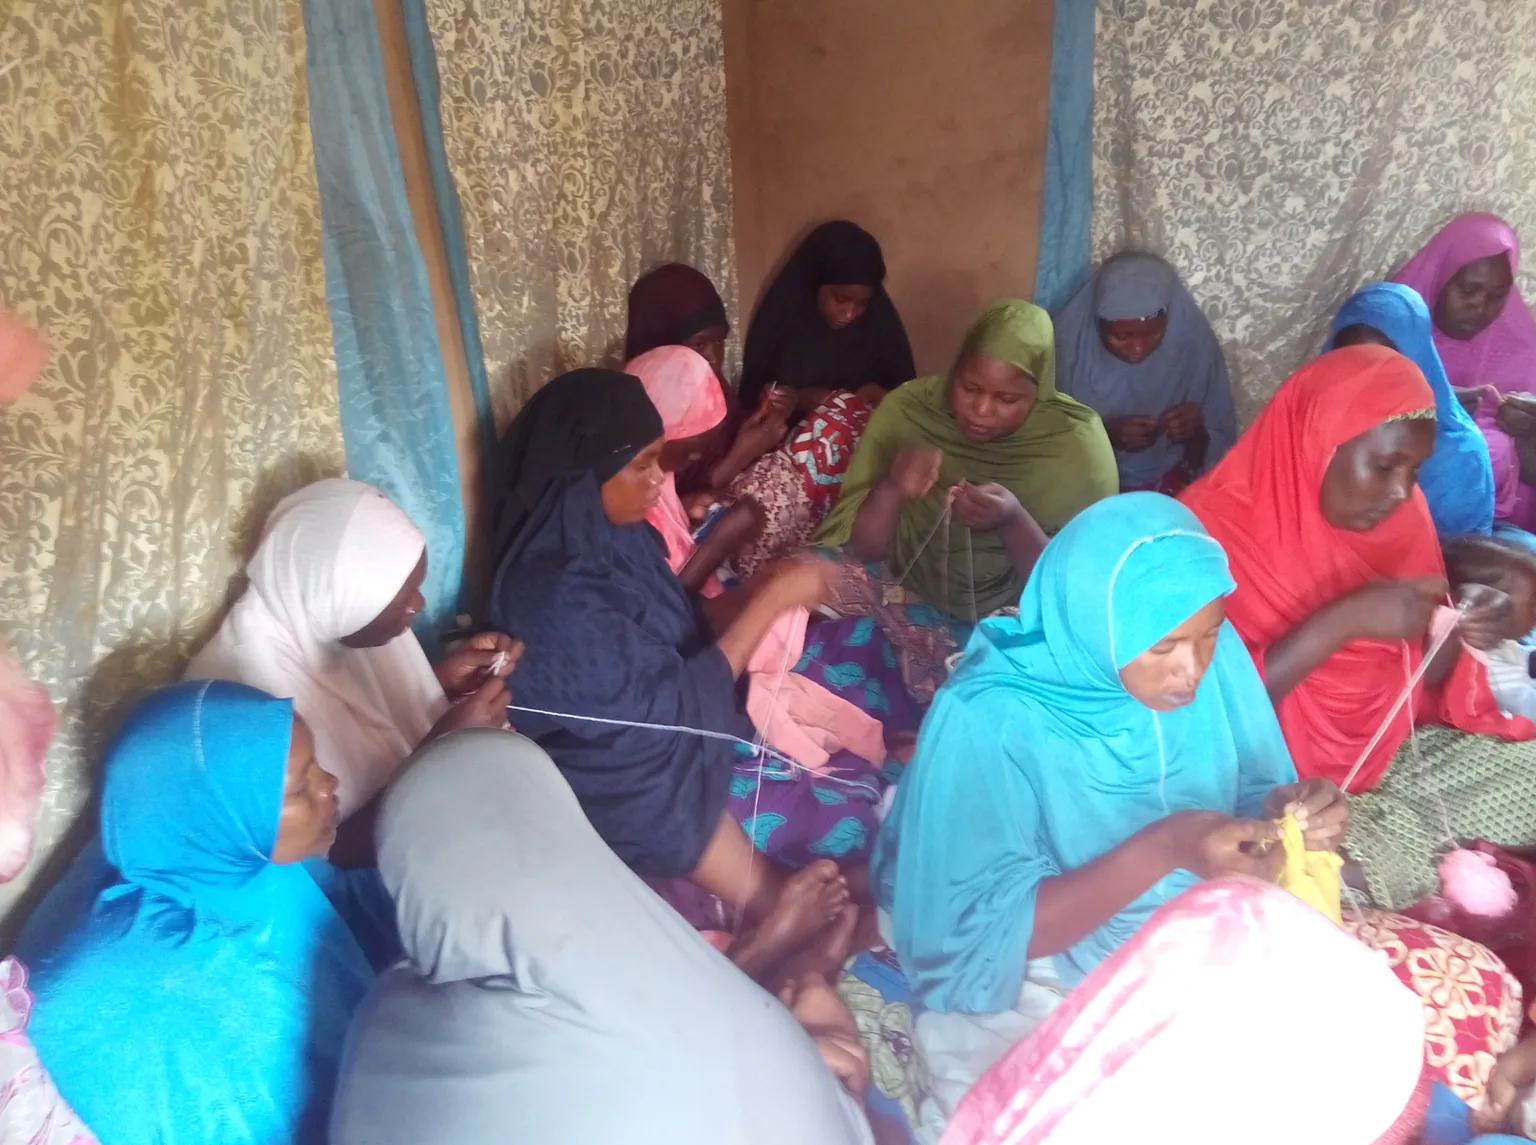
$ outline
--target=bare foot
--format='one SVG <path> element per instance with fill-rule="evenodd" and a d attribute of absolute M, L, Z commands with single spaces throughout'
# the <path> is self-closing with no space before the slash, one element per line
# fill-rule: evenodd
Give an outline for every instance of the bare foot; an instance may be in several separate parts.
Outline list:
<path fill-rule="evenodd" d="M 855 949 L 854 939 L 863 911 L 858 905 L 850 903 L 842 911 L 836 920 L 784 964 L 786 979 L 820 978 L 835 984 L 841 977 L 843 966 Z"/>
<path fill-rule="evenodd" d="M 836 864 L 829 860 L 820 860 L 789 877 L 770 910 L 752 932 L 740 939 L 728 956 L 751 977 L 762 982 L 785 958 L 800 950 L 840 918 L 849 901 L 848 886 Z"/>

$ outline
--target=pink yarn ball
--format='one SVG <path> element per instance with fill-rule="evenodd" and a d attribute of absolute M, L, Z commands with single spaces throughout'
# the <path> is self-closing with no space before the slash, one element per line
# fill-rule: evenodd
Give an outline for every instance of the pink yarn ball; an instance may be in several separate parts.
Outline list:
<path fill-rule="evenodd" d="M 1482 852 L 1456 848 L 1443 856 L 1439 864 L 1439 872 L 1445 896 L 1468 913 L 1493 919 L 1508 914 L 1518 904 L 1518 896 L 1507 873 L 1499 868 L 1493 856 Z"/>

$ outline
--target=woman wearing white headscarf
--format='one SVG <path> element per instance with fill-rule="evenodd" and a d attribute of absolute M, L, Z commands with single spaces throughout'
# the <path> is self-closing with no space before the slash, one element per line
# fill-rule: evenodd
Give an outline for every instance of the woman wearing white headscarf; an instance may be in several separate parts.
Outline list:
<path fill-rule="evenodd" d="M 505 681 L 522 647 L 504 635 L 489 632 L 473 638 L 434 670 L 409 625 L 423 605 L 419 590 L 426 574 L 425 537 L 398 506 L 373 486 L 346 479 L 325 479 L 306 487 L 281 501 L 269 517 L 260 544 L 246 569 L 249 585 L 210 642 L 192 659 L 185 676 L 196 679 L 224 679 L 247 684 L 279 698 L 290 698 L 315 735 L 317 762 L 339 780 L 340 816 L 349 817 L 382 789 L 424 738 L 460 727 L 506 725 Z"/>
<path fill-rule="evenodd" d="M 1236 439 L 1237 429 L 1227 373 L 1218 340 L 1201 310 L 1172 267 L 1151 252 L 1124 251 L 1105 261 L 1092 278 L 1055 318 L 1058 389 L 1098 412 L 1114 447 L 1123 491 L 1151 490 L 1174 495 L 1203 471 L 1221 459 Z"/>
<path fill-rule="evenodd" d="M 383 974 L 354 1019 L 332 1116 L 331 1145 L 471 1145 L 595 1143 L 610 1145 L 860 1145 L 872 1141 L 869 1124 L 823 1060 L 825 1052 L 787 1010 L 716 951 L 619 860 L 593 829 L 555 765 L 534 743 L 520 737 L 469 732 L 429 745 L 386 796 L 378 827 L 380 869 L 395 904 L 408 960 Z"/>

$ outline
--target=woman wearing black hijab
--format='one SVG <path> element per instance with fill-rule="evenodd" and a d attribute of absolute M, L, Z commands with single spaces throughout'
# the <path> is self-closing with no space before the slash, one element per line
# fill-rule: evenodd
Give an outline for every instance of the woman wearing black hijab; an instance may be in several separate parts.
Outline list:
<path fill-rule="evenodd" d="M 840 220 L 819 225 L 802 242 L 767 290 L 748 330 L 739 393 L 741 408 L 750 410 L 793 393 L 792 418 L 799 419 L 781 448 L 768 452 L 730 484 L 730 495 L 750 498 L 762 511 L 764 522 L 759 536 L 737 551 L 732 566 L 747 576 L 773 559 L 805 547 L 840 495 L 842 478 L 873 409 L 886 392 L 916 375 L 904 326 L 884 288 L 885 265 L 878 241 L 854 223 Z"/>
<path fill-rule="evenodd" d="M 884 288 L 886 270 L 880 245 L 874 237 L 851 221 L 839 220 L 819 225 L 801 243 L 764 295 L 747 332 L 744 367 L 739 388 L 743 407 L 754 408 L 763 389 L 776 384 L 799 392 L 799 409 L 807 412 L 838 391 L 888 390 L 917 375 L 903 322 Z"/>
<path fill-rule="evenodd" d="M 763 740 L 746 712 L 739 682 L 758 646 L 781 613 L 827 600 L 833 566 L 819 561 L 787 562 L 760 579 L 731 620 L 715 630 L 670 570 L 660 536 L 645 520 L 662 491 L 663 422 L 638 378 L 611 370 L 583 369 L 552 379 L 529 400 L 507 432 L 498 456 L 497 569 L 491 589 L 490 617 L 525 641 L 512 722 L 554 759 L 598 833 L 636 873 L 662 879 L 688 878 L 764 931 L 761 943 L 775 953 L 804 946 L 835 922 L 846 928 L 847 883 L 828 855 L 857 865 L 867 850 L 882 785 L 869 762 L 840 751 L 837 781 L 769 763 L 737 749 Z"/>

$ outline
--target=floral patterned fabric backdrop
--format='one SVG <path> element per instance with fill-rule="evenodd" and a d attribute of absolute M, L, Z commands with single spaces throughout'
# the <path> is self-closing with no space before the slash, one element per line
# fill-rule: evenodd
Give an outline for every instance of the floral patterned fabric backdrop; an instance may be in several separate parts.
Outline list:
<path fill-rule="evenodd" d="M 1536 3 L 1508 0 L 1099 0 L 1095 70 L 1093 250 L 1097 260 L 1127 245 L 1160 252 L 1180 270 L 1223 342 L 1241 415 L 1248 421 L 1286 375 L 1320 346 L 1333 311 L 1362 283 L 1387 276 L 1454 214 L 1471 209 L 1499 211 L 1529 240 L 1536 238 Z"/>
<path fill-rule="evenodd" d="M 568 368 L 617 360 L 622 351 L 627 292 L 635 277 L 668 260 L 688 261 L 712 277 L 733 313 L 736 289 L 732 243 L 723 46 L 719 0 L 427 0 L 427 13 L 440 71 L 442 117 L 447 157 L 460 196 L 473 294 L 498 428 L 504 428 L 524 399 L 553 375 Z"/>
<path fill-rule="evenodd" d="M 323 277 L 318 194 L 308 121 L 301 0 L 9 0 L 0 29 L 0 103 L 0 300 L 45 332 L 53 347 L 53 362 L 33 389 L 0 415 L 0 632 L 61 707 L 65 722 L 50 758 L 50 777 L 31 877 L 89 795 L 102 741 L 129 698 L 173 677 L 191 644 L 206 634 L 238 568 L 246 528 L 281 494 L 342 464 L 335 368 Z M 0 907 L 9 906 L 22 883 L 0 889 Z"/>

